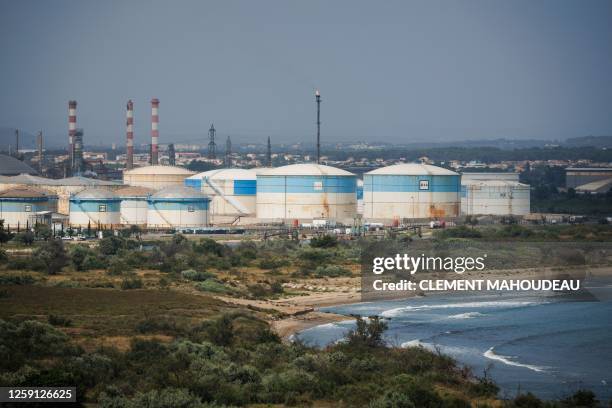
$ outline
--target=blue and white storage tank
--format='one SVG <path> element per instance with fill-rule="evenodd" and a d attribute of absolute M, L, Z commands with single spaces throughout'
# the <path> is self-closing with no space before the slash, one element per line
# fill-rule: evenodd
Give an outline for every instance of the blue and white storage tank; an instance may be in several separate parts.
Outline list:
<path fill-rule="evenodd" d="M 148 202 L 148 197 L 156 191 L 147 187 L 131 186 L 127 186 L 120 189 L 115 192 L 121 200 L 120 213 L 120 218 L 121 224 L 128 225 L 136 225 L 143 226 L 147 224 Z"/>
<path fill-rule="evenodd" d="M 111 191 L 99 188 L 89 188 L 69 197 L 69 221 L 70 225 L 75 227 L 112 228 L 120 225 L 120 198 Z"/>
<path fill-rule="evenodd" d="M 209 205 L 210 201 L 209 197 L 193 188 L 182 186 L 173 186 L 162 189 L 148 198 L 147 227 L 155 229 L 178 228 L 199 228 L 208 226 L 209 222 Z"/>
<path fill-rule="evenodd" d="M 317 164 L 294 164 L 268 170 L 257 175 L 257 217 L 261 220 L 279 221 L 324 219 L 342 222 L 352 222 L 356 215 L 356 189 L 357 179 L 355 175 L 347 171 L 329 166 Z"/>
<path fill-rule="evenodd" d="M 415 163 L 403 163 L 374 170 L 364 174 L 364 218 L 369 220 L 424 219 L 455 217 L 459 216 L 461 186 L 459 174 L 450 170 L 431 165 Z"/>
<path fill-rule="evenodd" d="M 4 191 L 0 192 L 0 219 L 4 220 L 4 227 L 16 228 L 18 227 L 22 228 L 31 227 L 38 223 L 50 223 L 50 213 L 56 210 L 57 200 L 57 196 L 41 190 L 27 187 L 15 187 Z"/>
<path fill-rule="evenodd" d="M 191 187 L 208 195 L 211 200 L 210 205 L 210 213 L 211 217 L 224 216 L 254 216 L 256 211 L 256 182 L 257 176 L 255 170 L 232 168 L 212 170 L 197 174 L 185 179 L 185 186 Z"/>

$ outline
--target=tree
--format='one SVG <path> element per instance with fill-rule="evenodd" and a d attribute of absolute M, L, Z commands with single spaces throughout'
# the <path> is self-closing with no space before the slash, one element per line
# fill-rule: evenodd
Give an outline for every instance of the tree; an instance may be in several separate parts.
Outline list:
<path fill-rule="evenodd" d="M 90 256 L 94 255 L 90 248 L 84 245 L 73 245 L 70 252 L 70 257 L 75 270 L 82 271 L 86 270 L 85 260 Z"/>
<path fill-rule="evenodd" d="M 68 257 L 62 241 L 58 239 L 53 239 L 46 242 L 34 252 L 34 257 L 41 261 L 44 264 L 46 272 L 50 275 L 54 275 L 60 272 L 62 268 L 68 264 Z"/>
<path fill-rule="evenodd" d="M 32 232 L 28 230 L 18 234 L 14 237 L 14 240 L 23 244 L 23 245 L 30 246 L 34 243 L 35 239 L 34 233 L 32 233 Z"/>
<path fill-rule="evenodd" d="M 12 237 L 10 233 L 4 230 L 4 220 L 2 219 L 0 219 L 0 245 L 2 245 L 10 240 Z"/>
<path fill-rule="evenodd" d="M 53 235 L 51 228 L 48 225 L 44 224 L 36 224 L 34 230 L 35 235 L 40 238 L 44 239 L 45 241 L 51 238 Z"/>
<path fill-rule="evenodd" d="M 383 333 L 388 329 L 388 324 L 378 316 L 370 316 L 367 321 L 360 316 L 358 316 L 356 320 L 356 328 L 350 331 L 347 336 L 348 344 L 355 346 L 381 347 L 385 345 L 383 338 Z"/>

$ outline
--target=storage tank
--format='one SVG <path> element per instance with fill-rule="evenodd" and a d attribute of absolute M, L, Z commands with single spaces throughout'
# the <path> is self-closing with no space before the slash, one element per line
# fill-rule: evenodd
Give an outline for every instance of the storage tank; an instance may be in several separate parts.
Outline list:
<path fill-rule="evenodd" d="M 356 215 L 356 176 L 350 172 L 329 166 L 317 164 L 295 164 L 267 170 L 257 176 L 257 217 L 262 220 L 278 221 L 324 219 L 351 223 Z"/>
<path fill-rule="evenodd" d="M 194 188 L 209 196 L 211 200 L 209 210 L 212 219 L 217 221 L 218 217 L 229 216 L 254 216 L 256 209 L 256 182 L 257 176 L 255 170 L 232 168 L 220 169 L 212 170 L 194 175 L 185 179 L 185 186 Z"/>
<path fill-rule="evenodd" d="M 363 199 L 364 183 L 362 179 L 358 179 L 357 182 L 356 190 L 357 202 L 357 213 L 359 214 L 363 214 Z"/>
<path fill-rule="evenodd" d="M 526 215 L 530 213 L 530 186 L 519 182 L 500 179 L 486 180 L 471 179 L 465 180 L 462 179 L 461 204 L 461 211 L 463 215 Z"/>
<path fill-rule="evenodd" d="M 4 227 L 15 228 L 22 228 L 31 227 L 38 223 L 50 224 L 51 220 L 51 212 L 55 211 L 55 207 L 57 202 L 57 197 L 49 192 L 28 187 L 16 187 L 0 192 L 0 219 L 4 220 Z"/>
<path fill-rule="evenodd" d="M 428 164 L 404 163 L 373 170 L 364 175 L 364 218 L 371 220 L 420 219 L 455 217 L 459 215 L 461 185 L 460 187 L 460 175 L 450 170 Z"/>
<path fill-rule="evenodd" d="M 153 165 L 124 171 L 123 176 L 124 185 L 138 186 L 150 188 L 157 190 L 171 186 L 182 186 L 186 178 L 196 174 L 181 167 L 174 166 Z"/>
<path fill-rule="evenodd" d="M 147 225 L 148 228 L 196 228 L 208 226 L 209 197 L 193 188 L 182 186 L 171 186 L 159 191 L 148 198 Z"/>
<path fill-rule="evenodd" d="M 69 222 L 71 226 L 76 227 L 109 228 L 120 226 L 120 198 L 112 192 L 105 189 L 97 188 L 89 188 L 71 196 L 69 200 Z"/>
<path fill-rule="evenodd" d="M 121 224 L 128 225 L 137 225 L 142 226 L 147 224 L 148 200 L 149 196 L 155 193 L 155 190 L 144 187 L 127 186 L 116 191 L 117 196 L 121 199 L 120 212 Z"/>

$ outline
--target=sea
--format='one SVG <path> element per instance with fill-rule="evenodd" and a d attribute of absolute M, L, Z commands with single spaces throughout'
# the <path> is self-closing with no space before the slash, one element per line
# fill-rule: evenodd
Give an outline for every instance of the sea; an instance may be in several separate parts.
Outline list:
<path fill-rule="evenodd" d="M 602 402 L 612 400 L 612 280 L 599 278 L 583 282 L 584 292 L 579 296 L 555 293 L 529 292 L 454 292 L 400 300 L 360 303 L 322 308 L 321 311 L 349 315 L 371 316 L 377 315 L 385 318 L 389 327 L 384 336 L 388 344 L 401 347 L 420 346 L 452 356 L 458 363 L 471 367 L 475 375 L 490 377 L 500 388 L 499 397 L 511 398 L 520 393 L 531 392 L 543 399 L 561 399 L 580 389 L 591 389 Z M 354 319 L 316 326 L 298 333 L 296 337 L 308 344 L 320 347 L 342 341 L 348 331 L 354 327 Z"/>

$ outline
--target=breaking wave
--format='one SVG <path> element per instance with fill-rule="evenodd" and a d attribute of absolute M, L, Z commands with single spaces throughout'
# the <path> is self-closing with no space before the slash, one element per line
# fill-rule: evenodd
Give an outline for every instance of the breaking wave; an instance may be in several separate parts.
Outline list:
<path fill-rule="evenodd" d="M 483 356 L 489 359 L 501 362 L 504 364 L 511 366 L 520 367 L 526 368 L 538 372 L 542 372 L 546 371 L 546 367 L 539 366 L 520 363 L 515 361 L 511 360 L 512 357 L 505 356 L 499 355 L 494 353 L 494 347 L 492 347 L 483 353 Z"/>

